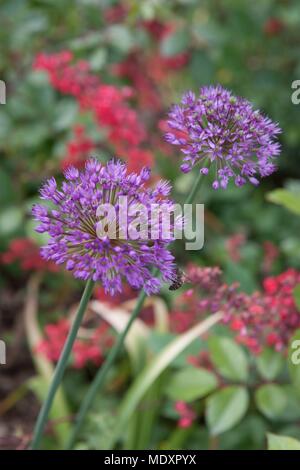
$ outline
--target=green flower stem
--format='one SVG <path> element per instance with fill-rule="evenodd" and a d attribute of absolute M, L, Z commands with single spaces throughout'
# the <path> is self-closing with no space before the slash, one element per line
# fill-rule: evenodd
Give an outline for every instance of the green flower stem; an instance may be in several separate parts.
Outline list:
<path fill-rule="evenodd" d="M 195 181 L 191 191 L 187 197 L 185 204 L 191 204 L 193 203 L 198 192 L 201 186 L 203 180 L 202 176 L 203 176 L 199 171 L 199 173 Z"/>
<path fill-rule="evenodd" d="M 62 380 L 74 342 L 76 338 L 78 330 L 81 324 L 87 305 L 92 293 L 94 285 L 94 281 L 88 280 L 85 287 L 76 316 L 73 322 L 63 349 L 56 367 L 50 387 L 46 398 L 40 411 L 34 431 L 34 436 L 31 445 L 32 450 L 38 449 L 40 444 L 47 421 L 50 410 L 58 388 Z"/>
<path fill-rule="evenodd" d="M 118 355 L 122 347 L 127 334 L 132 324 L 139 314 L 143 306 L 146 296 L 145 292 L 142 290 L 139 295 L 137 302 L 126 327 L 122 333 L 119 336 L 115 344 L 109 353 L 104 364 L 99 370 L 96 375 L 82 403 L 75 420 L 74 426 L 71 432 L 70 438 L 67 442 L 67 449 L 71 449 L 75 443 L 80 430 L 86 415 L 88 412 L 92 404 L 97 393 L 101 390 L 108 372 Z M 200 172 L 184 204 L 192 204 L 200 188 L 202 180 Z M 154 275 L 158 273 L 157 269 L 154 274 Z"/>
<path fill-rule="evenodd" d="M 140 312 L 146 298 L 146 293 L 142 290 L 139 295 L 137 302 L 128 322 L 125 329 L 123 331 L 119 336 L 115 344 L 108 355 L 103 367 L 100 368 L 93 381 L 83 401 L 79 411 L 75 419 L 75 422 L 69 439 L 67 443 L 67 449 L 71 449 L 74 444 L 79 431 L 96 394 L 102 387 L 108 372 L 118 355 L 122 347 L 127 334 L 132 324 Z"/>

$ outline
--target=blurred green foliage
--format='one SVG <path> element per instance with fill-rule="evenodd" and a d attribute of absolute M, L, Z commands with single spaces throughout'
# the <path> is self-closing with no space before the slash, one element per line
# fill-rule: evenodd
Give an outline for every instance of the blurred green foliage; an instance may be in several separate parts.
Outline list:
<path fill-rule="evenodd" d="M 213 192 L 206 186 L 200 195 L 207 208 L 205 249 L 198 253 L 184 253 L 180 244 L 175 247 L 177 258 L 183 265 L 192 260 L 200 264 L 217 265 L 222 267 L 228 282 L 239 281 L 243 290 L 251 292 L 258 288 L 262 277 L 268 273 L 277 273 L 290 266 L 300 268 L 300 168 L 299 164 L 300 148 L 299 116 L 300 107 L 291 102 L 291 83 L 300 77 L 300 4 L 298 0 L 262 0 L 258 2 L 242 2 L 238 0 L 177 0 L 164 2 L 155 0 L 130 0 L 122 2 L 111 0 L 59 0 L 6 0 L 0 6 L 0 77 L 7 85 L 6 105 L 0 105 L 0 248 L 3 252 L 12 238 L 27 236 L 40 243 L 40 238 L 34 232 L 28 210 L 36 199 L 39 185 L 47 176 L 60 171 L 60 162 L 75 123 L 85 123 L 90 135 L 102 142 L 106 140 L 87 114 L 80 113 L 74 100 L 53 91 L 45 74 L 32 71 L 32 64 L 37 53 L 71 50 L 77 59 L 87 59 L 92 70 L 104 83 L 124 84 L 128 82 L 111 75 L 111 66 L 120 62 L 136 49 L 143 54 L 152 48 L 151 38 L 138 26 L 142 21 L 155 19 L 174 26 L 174 31 L 159 43 L 159 53 L 166 58 L 188 51 L 190 62 L 169 79 L 167 89 L 162 82 L 162 101 L 165 109 L 188 88 L 197 90 L 201 85 L 219 83 L 246 97 L 280 124 L 283 130 L 281 138 L 282 148 L 278 173 L 263 182 L 259 188 L 230 188 L 225 192 Z M 138 429 L 150 436 L 147 446 L 159 448 L 204 448 L 216 446 L 220 448 L 264 448 L 267 431 L 272 431 L 268 439 L 270 449 L 299 448 L 299 442 L 284 435 L 300 438 L 299 366 L 287 365 L 278 353 L 267 350 L 256 360 L 227 336 L 217 334 L 206 344 L 197 340 L 175 358 L 166 372 L 168 381 L 159 383 L 155 393 L 159 408 L 159 418 L 149 418 L 148 429 L 143 431 L 142 424 Z M 106 448 L 113 441 L 118 394 L 103 404 L 103 397 L 98 397 L 101 409 L 91 416 L 77 448 Z M 175 198 L 181 200 L 191 182 L 189 175 L 181 176 L 177 159 L 171 165 L 169 158 L 152 148 L 156 158 L 156 172 L 173 181 Z M 184 429 L 176 428 L 178 416 L 171 403 L 174 399 L 193 403 L 203 424 Z M 40 303 L 45 312 L 63 310 L 57 283 L 47 278 L 46 288 Z M 147 341 L 147 355 L 155 358 L 174 337 L 171 333 L 153 332 Z M 215 370 L 196 369 L 187 364 L 187 356 L 200 348 L 209 350 Z M 22 289 L 24 276 L 13 266 L 1 266 L 0 284 Z M 67 378 L 66 391 L 70 402 L 76 407 L 73 390 L 85 389 L 88 374 L 77 372 Z M 118 391 L 124 392 L 124 384 L 133 387 L 138 378 L 132 376 L 122 361 L 113 372 L 113 378 L 119 375 L 124 379 Z M 105 20 L 105 10 L 121 4 L 127 9 L 126 16 L 113 24 Z M 245 240 L 239 250 L 239 257 L 233 261 L 227 242 L 236 233 L 244 234 Z M 267 240 L 278 248 L 278 256 L 266 270 L 264 244 Z M 135 437 L 137 422 L 132 419 L 121 441 L 126 441 L 130 433 Z M 63 289 L 78 296 L 77 284 L 69 279 Z M 163 295 L 169 304 L 173 301 L 170 292 L 166 290 Z M 139 400 L 134 408 L 137 414 L 143 404 Z"/>

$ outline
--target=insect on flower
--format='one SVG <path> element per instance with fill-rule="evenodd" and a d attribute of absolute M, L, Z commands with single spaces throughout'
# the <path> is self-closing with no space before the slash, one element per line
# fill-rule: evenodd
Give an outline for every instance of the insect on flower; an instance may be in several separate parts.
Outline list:
<path fill-rule="evenodd" d="M 187 275 L 184 271 L 177 267 L 176 267 L 174 271 L 173 280 L 172 278 L 172 283 L 169 287 L 169 291 L 173 291 L 177 290 L 183 286 L 185 282 L 189 280 L 189 279 Z"/>

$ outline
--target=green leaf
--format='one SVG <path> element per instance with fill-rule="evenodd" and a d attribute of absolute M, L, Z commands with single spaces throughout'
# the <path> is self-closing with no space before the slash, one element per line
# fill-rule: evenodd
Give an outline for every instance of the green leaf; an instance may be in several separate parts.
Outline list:
<path fill-rule="evenodd" d="M 298 215 L 300 215 L 300 193 L 298 192 L 293 192 L 286 189 L 277 189 L 267 194 L 267 199 L 271 202 L 281 205 L 290 211 Z"/>
<path fill-rule="evenodd" d="M 297 309 L 300 311 L 300 284 L 299 284 L 294 288 L 293 293 L 294 298 Z"/>
<path fill-rule="evenodd" d="M 258 370 L 260 374 L 264 379 L 268 380 L 272 380 L 276 378 L 282 369 L 284 364 L 284 360 L 281 354 L 269 348 L 265 348 L 263 352 L 256 358 L 256 362 Z"/>
<path fill-rule="evenodd" d="M 128 422 L 137 408 L 144 395 L 160 376 L 189 345 L 222 319 L 222 314 L 215 314 L 204 321 L 198 324 L 183 334 L 177 337 L 168 344 L 148 365 L 138 376 L 127 392 L 121 404 L 118 417 L 118 425 L 115 432 L 115 441 L 119 438 Z"/>
<path fill-rule="evenodd" d="M 166 36 L 161 43 L 161 52 L 163 56 L 172 56 L 183 52 L 187 49 L 189 41 L 189 36 L 188 32 L 184 29 L 180 29 L 171 34 Z"/>
<path fill-rule="evenodd" d="M 300 329 L 298 329 L 292 337 L 290 341 L 289 347 L 288 360 L 288 365 L 290 377 L 291 377 L 292 383 L 296 390 L 298 395 L 300 396 Z"/>
<path fill-rule="evenodd" d="M 283 389 L 279 385 L 273 384 L 267 384 L 262 386 L 257 390 L 255 394 L 255 398 L 256 404 L 258 408 L 263 414 L 269 418 L 276 418 L 280 416 L 284 411 L 287 405 L 287 397 Z"/>
<path fill-rule="evenodd" d="M 214 390 L 218 384 L 217 380 L 214 374 L 202 368 L 186 367 L 173 375 L 166 388 L 166 392 L 169 397 L 174 400 L 181 400 L 187 402 L 203 397 Z"/>
<path fill-rule="evenodd" d="M 300 450 L 300 441 L 293 438 L 287 436 L 277 435 L 269 433 L 267 436 L 268 444 L 268 450 Z"/>
<path fill-rule="evenodd" d="M 238 279 L 241 290 L 247 293 L 250 293 L 257 289 L 257 285 L 254 277 L 252 272 L 246 267 L 242 265 L 229 260 L 227 260 L 225 264 L 224 274 L 226 282 L 229 284 L 234 283 Z"/>
<path fill-rule="evenodd" d="M 244 387 L 238 386 L 229 386 L 213 394 L 207 399 L 206 420 L 211 434 L 216 435 L 220 434 L 230 429 L 238 423 L 244 416 L 247 410 L 249 402 L 249 396 L 247 391 Z"/>
<path fill-rule="evenodd" d="M 294 422 L 298 422 L 300 419 L 300 398 L 299 391 L 291 384 L 286 384 L 281 386 L 282 387 L 287 397 L 287 405 L 283 413 L 280 417 L 280 421 L 283 421 L 291 423 Z M 297 437 L 296 435 L 293 437 Z"/>
<path fill-rule="evenodd" d="M 231 380 L 246 381 L 248 376 L 248 363 L 246 355 L 242 348 L 236 344 L 233 340 L 225 337 L 211 337 L 208 342 L 211 359 L 213 363 L 222 376 Z"/>
<path fill-rule="evenodd" d="M 152 330 L 147 341 L 147 346 L 151 354 L 157 354 L 161 352 L 170 342 L 176 338 L 176 335 L 171 333 L 160 333 Z M 200 337 L 194 341 L 183 351 L 176 357 L 172 363 L 172 367 L 180 369 L 186 366 L 188 357 L 197 355 L 203 346 Z"/>
<path fill-rule="evenodd" d="M 116 24 L 109 27 L 106 32 L 109 43 L 111 45 L 117 49 L 124 53 L 128 53 L 134 46 L 135 39 L 131 31 L 125 25 Z"/>
<path fill-rule="evenodd" d="M 23 214 L 21 207 L 13 206 L 7 208 L 1 212 L 0 217 L 0 234 L 4 236 L 10 235 L 11 234 L 15 232 L 21 226 Z"/>
<path fill-rule="evenodd" d="M 67 99 L 62 99 L 57 105 L 54 111 L 54 119 L 53 128 L 57 131 L 62 131 L 70 128 L 74 122 L 78 111 L 78 107 L 76 103 Z"/>

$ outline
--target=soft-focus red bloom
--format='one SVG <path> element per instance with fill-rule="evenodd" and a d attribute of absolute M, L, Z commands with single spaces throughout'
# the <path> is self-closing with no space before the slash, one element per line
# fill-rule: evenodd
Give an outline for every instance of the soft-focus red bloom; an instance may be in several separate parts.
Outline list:
<path fill-rule="evenodd" d="M 134 51 L 129 54 L 124 61 L 113 66 L 112 71 L 116 76 L 130 80 L 136 92 L 139 106 L 141 109 L 154 111 L 158 112 L 162 108 L 161 99 L 158 88 L 151 78 L 149 71 L 149 67 L 148 60 L 138 51 Z"/>
<path fill-rule="evenodd" d="M 229 238 L 226 242 L 226 248 L 230 259 L 235 262 L 240 262 L 241 258 L 240 250 L 245 243 L 246 239 L 245 234 L 241 233 L 237 233 Z"/>
<path fill-rule="evenodd" d="M 139 50 L 130 53 L 126 59 L 113 67 L 113 71 L 116 75 L 130 80 L 136 92 L 140 108 L 157 112 L 163 110 L 163 102 L 159 89 L 164 80 L 173 72 L 183 67 L 188 62 L 189 58 L 187 53 L 178 54 L 172 57 L 163 57 L 159 55 L 157 51 L 147 55 L 141 54 Z"/>
<path fill-rule="evenodd" d="M 106 22 L 110 24 L 114 23 L 118 23 L 122 21 L 126 17 L 127 13 L 127 9 L 125 5 L 119 4 L 120 5 L 115 5 L 105 9 L 103 13 L 104 18 Z"/>
<path fill-rule="evenodd" d="M 142 27 L 150 33 L 153 38 L 154 39 L 159 41 L 162 39 L 171 32 L 174 28 L 174 26 L 170 23 L 164 23 L 156 19 L 151 19 L 153 20 L 145 20 L 140 23 Z"/>
<path fill-rule="evenodd" d="M 128 172 L 137 172 L 141 171 L 142 168 L 146 166 L 150 168 L 154 167 L 154 157 L 152 153 L 148 150 L 146 150 L 138 148 L 133 148 L 129 150 L 128 150 L 126 154 L 126 159 L 128 163 Z"/>
<path fill-rule="evenodd" d="M 263 29 L 264 33 L 269 36 L 275 36 L 281 33 L 284 29 L 284 25 L 283 21 L 278 18 L 274 17 L 269 17 L 264 24 Z"/>
<path fill-rule="evenodd" d="M 263 244 L 264 255 L 262 268 L 264 273 L 269 273 L 271 270 L 275 261 L 278 257 L 279 255 L 279 251 L 276 245 L 270 241 L 265 241 Z"/>
<path fill-rule="evenodd" d="M 67 152 L 61 164 L 62 169 L 65 170 L 69 166 L 73 166 L 80 169 L 84 167 L 86 160 L 90 157 L 91 153 L 95 148 L 96 146 L 92 139 L 86 135 L 84 127 L 80 125 L 76 125 L 73 130 L 74 138 L 68 142 L 67 147 Z"/>
<path fill-rule="evenodd" d="M 109 328 L 105 323 L 96 328 L 89 339 L 76 339 L 73 349 L 73 366 L 76 368 L 82 368 L 88 363 L 92 363 L 96 365 L 100 365 L 104 358 L 106 352 L 112 345 L 114 340 L 110 333 Z M 40 342 L 36 349 L 40 353 L 46 356 L 50 361 L 57 362 L 59 358 L 70 328 L 70 322 L 66 319 L 62 319 L 54 324 L 48 324 L 45 328 L 45 339 Z"/>
<path fill-rule="evenodd" d="M 62 93 L 71 95 L 76 97 L 83 105 L 88 94 L 93 94 L 95 90 L 100 85 L 98 78 L 89 73 L 89 64 L 85 61 L 79 61 L 72 65 L 73 55 L 68 49 L 55 54 L 48 54 L 42 53 L 37 55 L 34 62 L 33 67 L 36 70 L 42 70 L 47 72 L 53 87 Z"/>
<path fill-rule="evenodd" d="M 175 409 L 180 416 L 180 418 L 178 422 L 178 426 L 182 428 L 187 428 L 191 426 L 196 418 L 196 414 L 192 407 L 190 406 L 186 403 L 182 401 L 179 401 L 175 403 Z"/>
<path fill-rule="evenodd" d="M 195 367 L 200 367 L 204 368 L 208 370 L 214 370 L 214 367 L 210 357 L 209 351 L 203 350 L 196 356 L 190 356 L 187 358 L 187 362 Z"/>
<path fill-rule="evenodd" d="M 19 263 L 22 270 L 27 271 L 44 271 L 57 272 L 59 269 L 57 265 L 52 262 L 47 261 L 41 258 L 40 254 L 40 250 L 38 246 L 31 240 L 27 238 L 18 238 L 11 241 L 8 248 L 6 252 L 0 255 L 0 262 L 7 265 L 15 262 Z"/>

